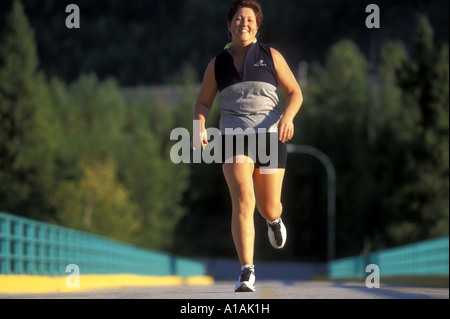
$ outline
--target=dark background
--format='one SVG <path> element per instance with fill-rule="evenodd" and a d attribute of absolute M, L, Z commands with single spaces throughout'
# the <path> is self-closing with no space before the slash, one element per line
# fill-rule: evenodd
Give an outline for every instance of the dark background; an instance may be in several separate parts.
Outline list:
<path fill-rule="evenodd" d="M 80 73 L 95 72 L 101 79 L 111 76 L 117 79 L 121 86 L 130 86 L 168 83 L 183 65 L 193 65 L 200 78 L 208 62 L 228 41 L 226 15 L 231 1 L 185 0 L 126 0 L 79 0 L 75 1 L 55 0 L 23 0 L 25 11 L 34 30 L 41 66 L 49 76 L 55 75 L 67 81 L 75 80 Z M 264 18 L 260 31 L 260 41 L 269 43 L 282 52 L 293 69 L 302 61 L 322 61 L 331 45 L 344 38 L 354 41 L 366 56 L 378 63 L 376 49 L 370 45 L 378 46 L 386 40 L 402 40 L 410 50 L 418 13 L 429 17 L 437 41 L 448 41 L 449 24 L 448 19 L 449 9 L 448 0 L 413 0 L 377 1 L 381 14 L 381 28 L 377 30 L 365 28 L 365 19 L 370 14 L 365 12 L 366 6 L 374 1 L 328 0 L 304 1 L 280 0 L 276 1 L 261 0 Z M 71 3 L 79 5 L 81 16 L 81 29 L 65 29 L 66 6 Z M 8 12 L 12 2 L 8 0 L 0 2 L 0 12 Z"/>

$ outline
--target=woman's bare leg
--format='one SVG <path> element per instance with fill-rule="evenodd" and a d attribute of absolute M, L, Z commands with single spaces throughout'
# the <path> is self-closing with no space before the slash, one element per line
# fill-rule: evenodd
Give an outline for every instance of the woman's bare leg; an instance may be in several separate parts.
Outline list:
<path fill-rule="evenodd" d="M 255 236 L 254 221 L 255 200 L 253 179 L 254 165 L 252 162 L 238 163 L 235 160 L 234 163 L 224 163 L 222 167 L 225 178 L 227 182 L 231 197 L 232 203 L 232 234 L 234 242 L 239 259 L 241 265 L 253 265 L 254 245 Z"/>
<path fill-rule="evenodd" d="M 281 199 L 282 187 L 285 169 L 274 169 L 269 173 L 262 174 L 261 172 L 264 168 L 256 169 L 254 175 L 254 181 L 256 197 L 256 205 L 261 215 L 268 221 L 273 221 L 279 218 L 282 213 L 282 206 Z"/>

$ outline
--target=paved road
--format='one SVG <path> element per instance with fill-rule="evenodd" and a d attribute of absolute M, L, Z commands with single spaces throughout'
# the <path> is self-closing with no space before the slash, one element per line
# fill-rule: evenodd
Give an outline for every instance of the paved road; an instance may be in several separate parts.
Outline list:
<path fill-rule="evenodd" d="M 288 282 L 284 281 L 257 281 L 257 291 L 253 293 L 234 293 L 233 290 L 235 282 L 229 281 L 222 281 L 209 286 L 178 286 L 156 287 L 130 287 L 113 289 L 55 294 L 13 295 L 0 295 L 0 299 L 108 299 L 172 299 L 181 300 L 206 299 L 211 300 L 215 299 L 230 300 L 254 299 L 256 303 L 257 299 L 347 299 L 449 299 L 449 288 L 422 287 L 402 285 L 386 284 L 381 283 L 380 288 L 367 288 L 364 283 L 354 282 L 307 281 Z"/>

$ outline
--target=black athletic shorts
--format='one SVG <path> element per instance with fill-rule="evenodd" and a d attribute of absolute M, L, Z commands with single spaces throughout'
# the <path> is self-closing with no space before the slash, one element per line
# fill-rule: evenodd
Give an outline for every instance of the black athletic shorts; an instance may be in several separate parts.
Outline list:
<path fill-rule="evenodd" d="M 244 155 L 250 157 L 255 164 L 255 168 L 265 167 L 268 168 L 285 168 L 287 160 L 287 146 L 278 139 L 278 133 L 274 132 L 265 132 L 267 133 L 245 134 L 230 135 L 222 134 L 222 163 L 233 162 L 237 161 L 233 158 L 238 155 Z"/>

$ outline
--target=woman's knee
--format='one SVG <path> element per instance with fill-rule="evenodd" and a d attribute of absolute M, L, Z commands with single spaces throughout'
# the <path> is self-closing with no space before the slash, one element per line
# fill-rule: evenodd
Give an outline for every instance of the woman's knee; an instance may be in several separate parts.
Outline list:
<path fill-rule="evenodd" d="M 266 219 L 271 221 L 274 220 L 278 219 L 281 215 L 282 211 L 282 204 L 280 201 L 272 200 L 265 200 L 265 201 L 258 203 L 257 208 L 261 215 Z"/>
<path fill-rule="evenodd" d="M 238 214 L 253 214 L 253 213 L 255 209 L 255 198 L 254 194 L 246 192 L 240 194 L 235 196 L 235 198 L 233 198 L 233 207 L 234 207 L 233 211 Z"/>

